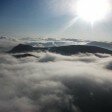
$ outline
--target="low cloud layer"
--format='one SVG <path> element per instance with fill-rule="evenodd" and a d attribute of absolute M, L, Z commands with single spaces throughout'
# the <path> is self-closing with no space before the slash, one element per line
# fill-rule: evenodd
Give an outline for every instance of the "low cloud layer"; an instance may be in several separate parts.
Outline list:
<path fill-rule="evenodd" d="M 39 58 L 29 57 L 17 59 L 7 54 L 1 54 L 0 57 L 0 108 L 0 112 L 107 112 L 112 111 L 111 105 L 112 103 L 112 56 L 105 54 L 95 54 L 97 55 L 89 54 L 81 54 L 70 56 L 64 56 L 47 52 L 48 53 L 32 53 Z"/>
<path fill-rule="evenodd" d="M 0 40 L 0 53 L 9 51 L 10 50 L 14 47 L 20 43 L 20 41 L 15 39 L 9 38 L 4 37 L 3 40 L 1 37 Z"/>

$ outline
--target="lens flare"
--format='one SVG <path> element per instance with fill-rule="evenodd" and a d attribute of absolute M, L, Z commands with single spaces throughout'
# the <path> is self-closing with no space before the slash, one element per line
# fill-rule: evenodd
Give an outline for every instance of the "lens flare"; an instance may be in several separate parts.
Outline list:
<path fill-rule="evenodd" d="M 108 14 L 110 11 L 110 5 L 108 0 L 80 0 L 77 2 L 76 9 L 77 15 L 82 19 L 88 22 L 93 23 L 97 21 L 99 21 L 105 18 Z"/>

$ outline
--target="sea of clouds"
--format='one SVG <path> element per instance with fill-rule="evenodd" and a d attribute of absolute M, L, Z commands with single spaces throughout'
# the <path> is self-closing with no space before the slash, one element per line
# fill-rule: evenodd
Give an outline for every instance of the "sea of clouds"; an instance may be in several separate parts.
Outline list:
<path fill-rule="evenodd" d="M 69 56 L 63 56 L 63 55 L 46 52 L 47 53 L 38 53 L 34 52 L 30 53 L 37 57 L 29 57 L 17 59 L 9 54 L 1 53 L 0 58 L 0 112 L 107 112 L 111 111 L 112 97 L 112 56 L 108 54 L 80 54 Z"/>

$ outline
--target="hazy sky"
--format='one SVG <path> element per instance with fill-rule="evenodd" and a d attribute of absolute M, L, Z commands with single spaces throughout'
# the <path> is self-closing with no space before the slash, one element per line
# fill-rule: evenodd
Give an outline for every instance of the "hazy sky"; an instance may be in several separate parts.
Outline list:
<path fill-rule="evenodd" d="M 76 18 L 76 13 L 74 9 L 75 9 L 75 2 L 78 0 L 0 0 L 0 35 L 18 37 L 36 37 L 41 36 L 54 37 L 58 37 L 75 38 L 93 40 L 100 40 L 105 41 L 103 40 L 112 41 L 112 28 L 111 13 L 110 11 L 110 16 L 107 17 L 106 20 L 95 23 L 93 27 L 88 23 L 80 19 L 76 19 L 75 20 L 74 24 L 70 27 L 68 27 L 72 22 L 74 18 Z"/>

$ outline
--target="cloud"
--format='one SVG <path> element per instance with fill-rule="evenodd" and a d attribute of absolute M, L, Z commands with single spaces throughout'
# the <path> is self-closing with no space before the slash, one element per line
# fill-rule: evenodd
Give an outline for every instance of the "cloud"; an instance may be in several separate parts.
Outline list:
<path fill-rule="evenodd" d="M 45 62 L 54 61 L 52 62 L 59 61 L 78 61 L 89 62 L 93 62 L 97 60 L 95 59 L 99 58 L 95 56 L 88 53 L 84 54 L 81 54 L 81 53 L 77 55 L 67 56 L 62 55 L 58 54 L 51 53 L 47 52 L 48 53 L 41 53 L 41 57 L 39 58 L 39 62 Z"/>
<path fill-rule="evenodd" d="M 21 41 L 10 38 L 5 38 L 4 36 L 3 40 L 1 37 L 0 42 L 0 53 L 3 52 L 9 51 L 10 50 L 15 46 L 19 44 L 20 42 Z"/>
<path fill-rule="evenodd" d="M 89 112 L 91 111 L 96 112 L 100 111 L 104 112 L 111 111 L 112 95 L 112 72 L 107 67 L 107 65 L 111 65 L 111 63 L 112 57 L 109 55 L 105 57 L 105 54 L 99 54 L 103 56 L 101 58 L 92 54 L 81 54 L 70 56 L 64 56 L 47 52 L 48 53 L 33 53 L 33 55 L 35 55 L 39 58 L 29 57 L 25 58 L 17 59 L 7 54 L 4 54 L 0 55 L 0 111 L 3 112 L 66 112 Z"/>

